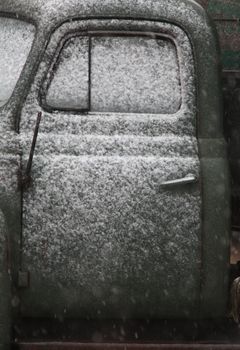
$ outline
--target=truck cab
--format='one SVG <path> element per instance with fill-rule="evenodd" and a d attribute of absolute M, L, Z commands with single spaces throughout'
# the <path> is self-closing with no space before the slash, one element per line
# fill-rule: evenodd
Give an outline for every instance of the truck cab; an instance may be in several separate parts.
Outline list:
<path fill-rule="evenodd" d="M 226 316 L 229 296 L 229 246 L 230 242 L 229 185 L 227 150 L 223 134 L 223 118 L 219 69 L 219 54 L 213 25 L 203 8 L 194 1 L 110 1 L 33 2 L 17 1 L 8 2 L 3 0 L 0 5 L 0 41 L 7 45 L 1 71 L 5 88 L 1 93 L 0 128 L 2 149 L 0 172 L 2 180 L 0 189 L 1 207 L 1 256 L 2 264 L 0 313 L 4 331 L 0 336 L 0 345 L 7 346 L 10 341 L 10 327 L 16 320 L 59 319 L 208 319 Z M 40 127 L 32 142 L 37 115 L 41 116 Z M 26 172 L 30 178 L 27 184 L 22 181 Z M 6 73 L 6 67 L 10 67 L 11 74 Z"/>

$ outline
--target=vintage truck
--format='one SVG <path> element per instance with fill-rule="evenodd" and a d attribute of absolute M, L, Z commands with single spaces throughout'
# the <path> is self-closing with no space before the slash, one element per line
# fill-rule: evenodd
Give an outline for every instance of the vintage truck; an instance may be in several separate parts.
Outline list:
<path fill-rule="evenodd" d="M 230 289 L 234 279 L 237 287 L 238 269 L 231 275 L 230 262 L 230 189 L 229 160 L 223 127 L 222 88 L 220 69 L 221 63 L 214 24 L 202 6 L 192 0 L 118 0 L 68 0 L 63 2 L 56 0 L 0 0 L 0 131 L 1 135 L 0 182 L 0 349 L 5 350 L 13 343 L 21 349 L 53 348 L 64 344 L 48 344 L 47 340 L 78 340 L 77 348 L 87 339 L 82 333 L 91 334 L 92 341 L 101 343 L 105 338 L 97 330 L 100 324 L 116 333 L 117 323 L 140 322 L 140 326 L 163 320 L 195 325 L 200 320 L 228 318 Z M 121 324 L 117 343 L 127 344 L 126 330 Z M 238 316 L 238 288 L 234 288 L 233 315 Z M 156 333 L 161 333 L 162 326 L 155 326 Z M 139 332 L 133 332 L 137 344 Z M 211 13 L 210 2 L 205 4 Z M 173 330 L 171 340 L 176 340 Z M 236 94 L 231 92 L 230 101 Z"/>

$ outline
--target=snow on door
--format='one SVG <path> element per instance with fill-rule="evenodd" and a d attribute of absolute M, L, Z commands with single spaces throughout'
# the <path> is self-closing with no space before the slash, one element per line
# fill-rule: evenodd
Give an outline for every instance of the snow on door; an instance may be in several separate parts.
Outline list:
<path fill-rule="evenodd" d="M 62 40 L 47 75 L 43 100 L 44 110 L 32 169 L 33 184 L 23 193 L 22 269 L 30 271 L 30 287 L 22 292 L 22 312 L 26 315 L 46 315 L 60 314 L 82 317 L 167 317 L 186 316 L 197 306 L 200 290 L 201 219 L 200 168 L 195 126 L 196 120 L 192 53 L 187 37 L 180 29 L 169 24 L 160 24 L 166 31 L 174 34 L 174 41 L 170 35 L 135 32 L 103 32 L 75 33 Z M 27 100 L 23 112 L 21 131 L 24 154 L 23 163 L 27 160 L 31 137 L 29 117 L 38 106 L 33 106 L 31 95 Z M 35 83 L 30 95 L 39 90 L 39 84 Z"/>

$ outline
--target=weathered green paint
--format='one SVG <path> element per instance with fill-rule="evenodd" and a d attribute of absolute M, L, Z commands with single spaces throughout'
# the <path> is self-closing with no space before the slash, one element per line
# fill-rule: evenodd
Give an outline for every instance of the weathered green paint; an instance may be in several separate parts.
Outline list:
<path fill-rule="evenodd" d="M 226 70 L 240 70 L 240 50 L 239 52 L 235 52 L 224 50 L 222 54 L 223 69 Z"/>
<path fill-rule="evenodd" d="M 240 16 L 240 7 L 239 0 L 208 0 L 208 4 L 207 7 L 209 14 L 215 17 L 217 16 L 222 17 L 222 16 L 230 18 L 239 18 Z"/>
<path fill-rule="evenodd" d="M 240 4 L 238 0 L 209 0 L 207 5 L 207 9 L 209 14 L 214 20 L 217 28 L 222 54 L 222 64 L 224 70 L 240 70 Z"/>

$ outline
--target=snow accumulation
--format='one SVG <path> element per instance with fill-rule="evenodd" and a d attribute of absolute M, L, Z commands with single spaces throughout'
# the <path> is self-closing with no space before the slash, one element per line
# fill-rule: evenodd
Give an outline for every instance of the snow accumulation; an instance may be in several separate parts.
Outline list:
<path fill-rule="evenodd" d="M 180 78 L 175 44 L 168 40 L 158 40 L 158 38 L 140 37 L 104 37 L 100 38 L 94 37 L 91 42 L 92 52 L 91 54 L 92 58 L 91 65 L 92 69 L 91 90 L 91 110 L 96 111 L 147 113 L 175 113 L 179 108 L 181 101 Z"/>
<path fill-rule="evenodd" d="M 87 37 L 79 36 L 68 40 L 62 50 L 58 61 L 58 65 L 55 69 L 53 80 L 49 88 L 46 102 L 51 106 L 59 108 L 57 109 L 65 108 L 76 109 L 74 108 L 88 109 L 89 76 L 89 56 L 88 58 L 89 43 Z"/>
<path fill-rule="evenodd" d="M 166 189 L 161 187 L 161 181 L 181 178 L 191 174 L 199 178 L 200 170 L 196 133 L 194 70 L 191 46 L 183 31 L 168 24 L 149 24 L 148 32 L 155 30 L 171 31 L 179 45 L 176 52 L 172 42 L 141 38 L 100 37 L 92 39 L 93 54 L 91 66 L 93 77 L 91 96 L 92 112 L 84 113 L 58 111 L 48 112 L 44 110 L 32 169 L 33 183 L 23 194 L 23 264 L 50 281 L 79 290 L 79 305 L 84 302 L 80 295 L 87 295 L 89 305 L 97 300 L 94 290 L 98 290 L 102 301 L 107 300 L 107 296 L 112 287 L 129 286 L 138 303 L 142 288 L 149 291 L 149 301 L 156 290 L 160 298 L 174 290 L 180 295 L 193 295 L 199 284 L 201 202 L 200 187 L 198 183 L 183 187 Z M 56 74 L 46 72 L 56 49 L 63 29 L 58 30 L 52 40 L 52 46 L 41 65 L 22 112 L 20 138 L 24 164 L 26 164 L 37 112 L 41 109 L 39 102 L 39 90 L 46 75 L 51 81 L 47 102 L 62 108 L 62 98 L 70 97 L 63 92 L 80 87 L 79 99 L 69 98 L 67 104 L 68 109 L 86 105 L 86 77 L 86 70 L 67 71 L 71 78 L 63 76 L 62 61 L 66 68 L 71 63 L 75 64 L 75 55 L 80 53 L 82 65 L 87 65 L 84 50 L 86 42 L 84 37 L 68 41 L 59 65 L 54 67 Z M 84 25 L 95 30 L 98 22 L 86 20 L 85 24 L 67 23 L 65 28 L 82 30 Z M 144 91 L 131 80 L 135 72 L 143 87 Z M 110 21 L 103 24 L 113 29 L 120 21 Z M 128 97 L 136 109 L 138 113 L 130 113 Z M 124 29 L 128 30 L 133 25 L 132 21 L 125 21 Z M 170 265 L 176 268 L 165 278 Z M 154 79 L 152 91 L 149 87 L 150 77 Z M 138 31 L 142 24 L 136 22 L 134 29 Z M 174 91 L 169 95 L 168 84 L 172 85 Z M 128 96 L 122 87 L 127 84 Z M 149 71 L 153 61 L 154 72 Z M 156 56 L 160 50 L 161 54 L 159 61 Z M 115 59 L 118 65 L 114 71 Z M 84 44 L 79 51 L 79 43 Z M 82 79 L 81 87 L 77 79 Z M 129 112 L 124 114 L 122 108 Z M 144 71 L 148 74 L 145 80 Z"/>
<path fill-rule="evenodd" d="M 76 17 L 76 13 L 78 17 L 88 17 L 123 18 L 140 18 L 153 19 L 160 18 L 175 19 L 177 22 L 182 21 L 182 23 L 193 24 L 199 34 L 206 40 L 209 33 L 209 25 L 206 20 L 206 16 L 200 6 L 191 0 L 187 1 L 165 0 L 109 0 L 66 0 L 62 1 L 56 0 L 12 0 L 10 3 L 9 0 L 1 0 L 1 9 L 11 10 L 14 12 L 28 14 L 29 18 L 35 17 L 44 26 L 49 25 L 52 19 L 52 24 L 63 21 L 67 18 Z"/>
<path fill-rule="evenodd" d="M 70 45 L 77 51 L 72 52 L 70 62 L 75 62 L 73 73 L 66 67 L 68 73 L 64 78 L 63 67 L 67 61 L 64 56 L 69 56 L 68 47 L 64 48 L 57 61 L 53 68 L 57 74 L 52 78 L 52 73 L 47 71 L 53 60 L 55 52 L 59 55 L 58 45 L 65 31 L 77 31 L 81 33 L 89 29 L 98 30 L 103 28 L 112 32 L 120 28 L 125 31 L 133 30 L 140 33 L 144 29 L 149 36 L 132 38 L 106 37 L 94 38 L 93 53 L 91 59 L 91 75 L 90 79 L 91 91 L 88 97 L 91 101 L 88 110 L 96 113 L 88 115 L 56 112 L 50 113 L 44 111 L 44 118 L 41 125 L 41 132 L 73 133 L 80 134 L 116 133 L 131 133 L 155 135 L 171 132 L 178 134 L 181 128 L 183 134 L 194 135 L 196 122 L 194 106 L 195 106 L 194 67 L 191 46 L 187 37 L 180 28 L 166 24 L 149 22 L 111 20 L 107 21 L 86 20 L 78 22 L 66 23 L 53 35 L 47 55 L 41 65 L 23 110 L 21 120 L 21 130 L 33 128 L 36 120 L 36 115 L 40 108 L 39 103 L 39 91 L 42 87 L 44 76 L 48 77 L 44 84 L 44 89 L 48 90 L 49 80 L 52 80 L 47 96 L 47 102 L 51 102 L 48 98 L 59 99 L 58 109 L 62 108 L 61 101 L 64 95 L 72 104 L 72 110 L 76 107 L 75 102 L 70 97 L 76 98 L 76 91 L 79 85 L 79 100 L 82 104 L 83 110 L 87 103 L 85 95 L 88 68 L 77 70 L 77 57 L 86 68 L 86 53 L 79 49 L 79 43 L 87 38 L 81 36 L 76 44 L 72 38 Z M 170 40 L 157 40 L 156 31 L 170 32 L 178 44 L 176 49 Z M 130 106 L 128 98 L 137 108 L 136 113 L 128 114 Z M 108 112 L 112 112 L 113 107 L 117 109 L 110 119 Z M 125 56 L 127 44 L 129 44 L 128 56 Z M 182 104 L 180 113 L 174 113 L 178 111 L 180 102 Z M 81 87 L 75 76 L 82 80 Z M 160 113 L 162 117 L 156 116 L 151 113 Z M 67 105 L 64 107 L 71 110 L 71 106 Z M 84 47 L 86 50 L 86 42 L 84 41 Z M 157 53 L 161 59 L 157 60 Z M 113 66 L 116 59 L 117 66 Z M 103 47 L 108 53 L 104 53 Z M 143 111 L 145 116 L 140 115 Z M 110 56 L 110 45 L 112 49 Z M 121 104 L 116 101 L 121 100 Z"/>
<path fill-rule="evenodd" d="M 34 26 L 25 22 L 17 20 L 18 19 L 2 18 L 0 16 L 0 85 L 0 107 L 4 105 L 8 100 L 12 93 L 25 63 L 33 42 L 35 31 Z"/>
<path fill-rule="evenodd" d="M 69 156 L 44 155 L 35 157 L 34 174 L 34 185 L 24 194 L 23 233 L 23 245 L 26 264 L 36 271 L 41 271 L 44 277 L 50 277 L 67 287 L 83 287 L 91 291 L 95 285 L 104 290 L 108 286 L 125 283 L 133 278 L 139 283 L 145 281 L 147 288 L 154 288 L 161 280 L 163 288 L 170 289 L 190 284 L 191 289 L 196 277 L 193 277 L 199 262 L 200 198 L 196 184 L 187 189 L 163 190 L 160 185 L 162 180 L 183 177 L 189 172 L 198 176 L 199 166 L 197 159 L 191 158 L 170 158 L 134 156 L 130 157 L 116 156 L 83 156 L 79 157 Z M 167 281 L 165 277 L 170 261 L 176 267 Z"/>
<path fill-rule="evenodd" d="M 71 137 L 67 137 L 64 135 L 51 134 L 51 138 L 49 138 L 49 134 L 40 133 L 38 139 L 35 151 L 35 155 L 58 155 L 65 154 L 63 155 L 84 156 L 88 155 L 97 156 L 139 156 L 174 157 L 195 157 L 197 153 L 197 138 L 186 136 L 178 137 L 180 136 L 165 135 L 153 137 L 146 136 L 122 135 L 109 136 L 103 135 L 82 135 L 80 138 L 79 135 L 71 135 Z M 27 134 L 22 140 L 22 149 L 24 154 L 27 154 L 31 146 L 32 134 Z"/>
<path fill-rule="evenodd" d="M 18 170 L 19 164 L 16 155 L 7 155 L 1 154 L 0 159 L 0 180 L 1 178 L 0 187 L 0 196 L 4 196 L 11 195 L 11 193 L 15 193 L 17 191 L 18 187 L 17 168 Z M 0 197 L 1 200 L 3 198 L 1 197 Z"/>
<path fill-rule="evenodd" d="M 181 100 L 180 79 L 176 48 L 170 40 L 147 37 L 95 37 L 89 38 L 80 36 L 67 41 L 59 56 L 53 79 L 47 94 L 47 104 L 59 108 L 75 108 L 103 112 L 167 113 L 173 113 L 178 110 Z"/>
<path fill-rule="evenodd" d="M 149 301 L 152 294 L 157 293 L 160 298 L 175 291 L 179 298 L 194 294 L 198 290 L 200 274 L 199 264 L 201 256 L 201 196 L 199 183 L 176 188 L 162 188 L 160 182 L 184 177 L 191 173 L 199 179 L 200 169 L 196 136 L 195 81 L 192 48 L 186 33 L 178 27 L 165 23 L 119 20 L 88 20 L 80 22 L 66 23 L 54 33 L 47 52 L 36 76 L 21 112 L 20 135 L 7 145 L 10 151 L 19 146 L 23 154 L 23 165 L 26 166 L 37 112 L 43 112 L 32 171 L 33 183 L 23 194 L 23 205 L 22 256 L 23 268 L 30 269 L 48 280 L 79 290 L 79 303 L 83 302 L 80 295 L 84 291 L 90 306 L 98 297 L 93 293 L 98 289 L 101 300 L 105 300 L 113 285 L 120 289 L 129 286 L 137 304 L 143 290 L 149 290 Z M 164 1 L 164 8 L 158 6 L 162 1 L 111 1 L 39 0 L 16 3 L 16 11 L 24 6 L 31 12 L 33 8 L 39 19 L 43 18 L 42 26 L 47 25 L 50 17 L 55 24 L 67 15 L 71 17 L 77 8 L 85 15 L 97 16 L 101 11 L 107 17 L 127 17 L 158 18 L 160 7 L 162 18 L 170 16 L 178 22 L 178 16 L 182 15 L 188 22 L 197 23 L 196 30 L 207 38 L 207 25 L 193 8 L 180 2 L 176 12 L 176 0 Z M 48 71 L 64 30 L 78 32 L 102 29 L 113 31 L 121 25 L 125 31 L 146 31 L 148 36 L 127 37 L 91 36 L 91 60 L 89 56 L 89 38 L 81 36 L 69 40 L 52 72 Z M 3 184 L 6 188 L 17 183 L 16 167 L 11 165 L 11 156 L 1 158 L 0 170 L 9 183 Z M 42 109 L 39 91 L 43 88 L 47 89 L 46 102 L 56 108 L 51 112 Z M 160 40 L 149 33 L 163 32 L 174 39 Z M 72 112 L 77 108 L 87 109 L 89 113 Z M 169 265 L 176 267 L 168 274 Z M 69 111 L 57 111 L 66 107 Z M 91 61 L 91 72 L 87 65 Z"/>

